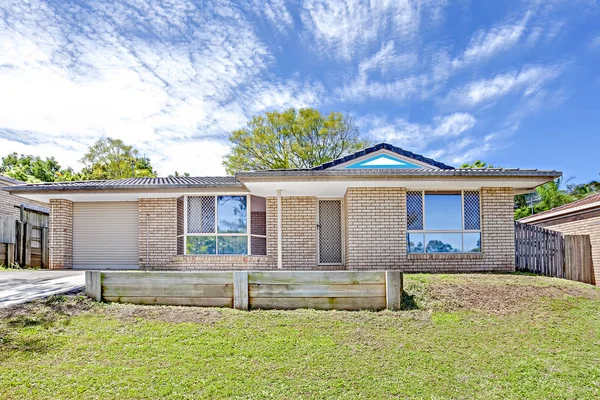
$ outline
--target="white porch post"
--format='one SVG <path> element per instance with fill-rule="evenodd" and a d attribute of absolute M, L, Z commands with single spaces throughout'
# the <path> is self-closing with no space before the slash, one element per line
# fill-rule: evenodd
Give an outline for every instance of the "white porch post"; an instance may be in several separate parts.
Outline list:
<path fill-rule="evenodd" d="M 283 258 L 282 255 L 282 210 L 281 189 L 278 189 L 277 192 L 277 250 L 278 258 L 277 263 L 278 269 L 282 269 L 282 262 Z"/>

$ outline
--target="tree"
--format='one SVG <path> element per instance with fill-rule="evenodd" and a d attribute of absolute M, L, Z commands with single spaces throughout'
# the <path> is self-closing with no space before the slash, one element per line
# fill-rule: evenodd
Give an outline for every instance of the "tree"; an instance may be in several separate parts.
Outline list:
<path fill-rule="evenodd" d="M 174 174 L 170 174 L 169 177 L 189 177 L 190 175 L 191 174 L 187 172 L 181 173 L 180 173 L 177 171 L 176 170 Z"/>
<path fill-rule="evenodd" d="M 30 183 L 49 182 L 69 180 L 73 180 L 76 175 L 71 168 L 62 169 L 59 163 L 52 157 L 44 159 L 38 156 L 19 154 L 13 152 L 2 158 L 2 163 L 0 166 L 0 172 L 7 176 Z"/>
<path fill-rule="evenodd" d="M 156 173 L 153 169 L 148 158 L 140 156 L 139 151 L 132 146 L 124 144 L 122 140 L 109 138 L 102 138 L 89 148 L 88 151 L 80 161 L 86 166 L 81 170 L 86 180 L 91 180 L 118 179 L 134 177 L 155 177 Z"/>
<path fill-rule="evenodd" d="M 580 199 L 596 193 L 600 192 L 600 181 L 590 181 L 592 182 L 575 185 L 569 185 L 568 187 L 570 194 L 574 196 L 575 198 Z"/>
<path fill-rule="evenodd" d="M 494 168 L 494 166 L 490 164 L 489 166 L 487 163 L 480 160 L 476 160 L 475 162 L 468 164 L 470 163 L 466 163 L 462 164 L 460 168 L 470 168 L 475 169 L 490 168 Z"/>
<path fill-rule="evenodd" d="M 532 207 L 535 213 L 546 211 L 551 209 L 571 202 L 576 200 L 576 198 L 562 187 L 567 183 L 561 178 L 555 180 L 538 187 L 536 191 L 540 198 L 539 202 Z M 531 206 L 522 205 L 515 210 L 515 219 L 523 218 L 532 214 Z"/>
<path fill-rule="evenodd" d="M 438 240 L 432 240 L 427 243 L 426 252 L 429 253 L 440 253 L 457 252 L 461 250 L 459 250 L 454 248 L 451 244 L 447 243 L 442 242 L 444 241 Z"/>
<path fill-rule="evenodd" d="M 298 110 L 291 108 L 282 112 L 268 112 L 264 115 L 254 117 L 248 122 L 246 127 L 229 133 L 228 139 L 232 144 L 231 152 L 224 157 L 223 163 L 229 174 L 247 170 L 310 168 L 359 150 L 370 144 L 360 136 L 358 128 L 351 117 L 335 112 L 325 115 L 321 114 L 317 109 L 307 108 Z"/>

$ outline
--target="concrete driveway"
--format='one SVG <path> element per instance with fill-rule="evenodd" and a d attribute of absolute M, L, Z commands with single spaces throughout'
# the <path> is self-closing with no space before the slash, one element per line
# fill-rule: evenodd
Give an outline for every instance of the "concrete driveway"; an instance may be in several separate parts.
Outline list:
<path fill-rule="evenodd" d="M 17 270 L 13 271 L 0 271 L 0 307 L 6 307 L 31 301 L 36 299 L 48 297 L 57 294 L 61 294 L 83 290 L 85 285 L 85 275 L 84 271 L 46 271 Z"/>

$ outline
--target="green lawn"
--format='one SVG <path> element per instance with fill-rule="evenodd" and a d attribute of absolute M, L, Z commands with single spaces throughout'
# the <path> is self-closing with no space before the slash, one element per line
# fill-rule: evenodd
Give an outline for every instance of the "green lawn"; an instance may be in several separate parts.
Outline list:
<path fill-rule="evenodd" d="M 472 275 L 410 275 L 405 278 L 405 306 L 411 310 L 398 312 L 242 311 L 223 309 L 152 307 L 112 304 L 94 304 L 80 297 L 63 297 L 0 311 L 0 399 L 188 398 L 456 398 L 598 398 L 600 394 L 600 288 L 562 280 L 523 275 Z"/>

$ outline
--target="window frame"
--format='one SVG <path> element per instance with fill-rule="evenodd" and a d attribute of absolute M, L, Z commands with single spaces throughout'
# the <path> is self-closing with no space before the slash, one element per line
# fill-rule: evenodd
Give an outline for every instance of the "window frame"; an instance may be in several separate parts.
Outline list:
<path fill-rule="evenodd" d="M 408 229 L 408 209 L 407 207 L 406 244 L 407 254 L 483 254 L 483 249 L 482 222 L 483 222 L 481 190 L 438 191 L 416 190 L 410 190 L 406 193 L 413 193 L 420 192 L 422 204 L 422 222 L 424 230 L 412 230 Z M 461 230 L 430 230 L 426 229 L 426 205 L 425 198 L 426 194 L 460 194 L 461 198 Z M 443 252 L 426 252 L 427 240 L 427 234 L 453 234 L 461 234 L 461 251 L 449 253 Z M 479 207 L 479 230 L 465 229 L 465 192 L 470 193 L 478 193 Z M 464 251 L 464 235 L 470 233 L 480 233 L 480 248 L 479 252 L 468 252 Z M 411 233 L 423 235 L 423 244 L 424 248 L 422 253 L 412 252 L 409 251 L 409 246 L 408 235 Z"/>
<path fill-rule="evenodd" d="M 183 237 L 183 255 L 202 256 L 246 256 L 251 255 L 251 237 L 253 236 L 266 238 L 267 236 L 251 234 L 251 195 L 247 193 L 197 193 L 199 194 L 184 195 L 184 222 L 183 220 L 184 228 L 182 235 L 177 235 L 177 238 Z M 246 233 L 218 233 L 218 197 L 227 196 L 244 197 L 246 200 Z M 214 232 L 200 233 L 188 233 L 188 197 L 213 197 L 215 205 L 214 220 Z M 214 254 L 187 254 L 187 236 L 197 237 L 200 236 L 208 236 L 216 238 Z M 218 249 L 218 237 L 246 237 L 247 252 L 243 254 L 219 254 Z"/>

